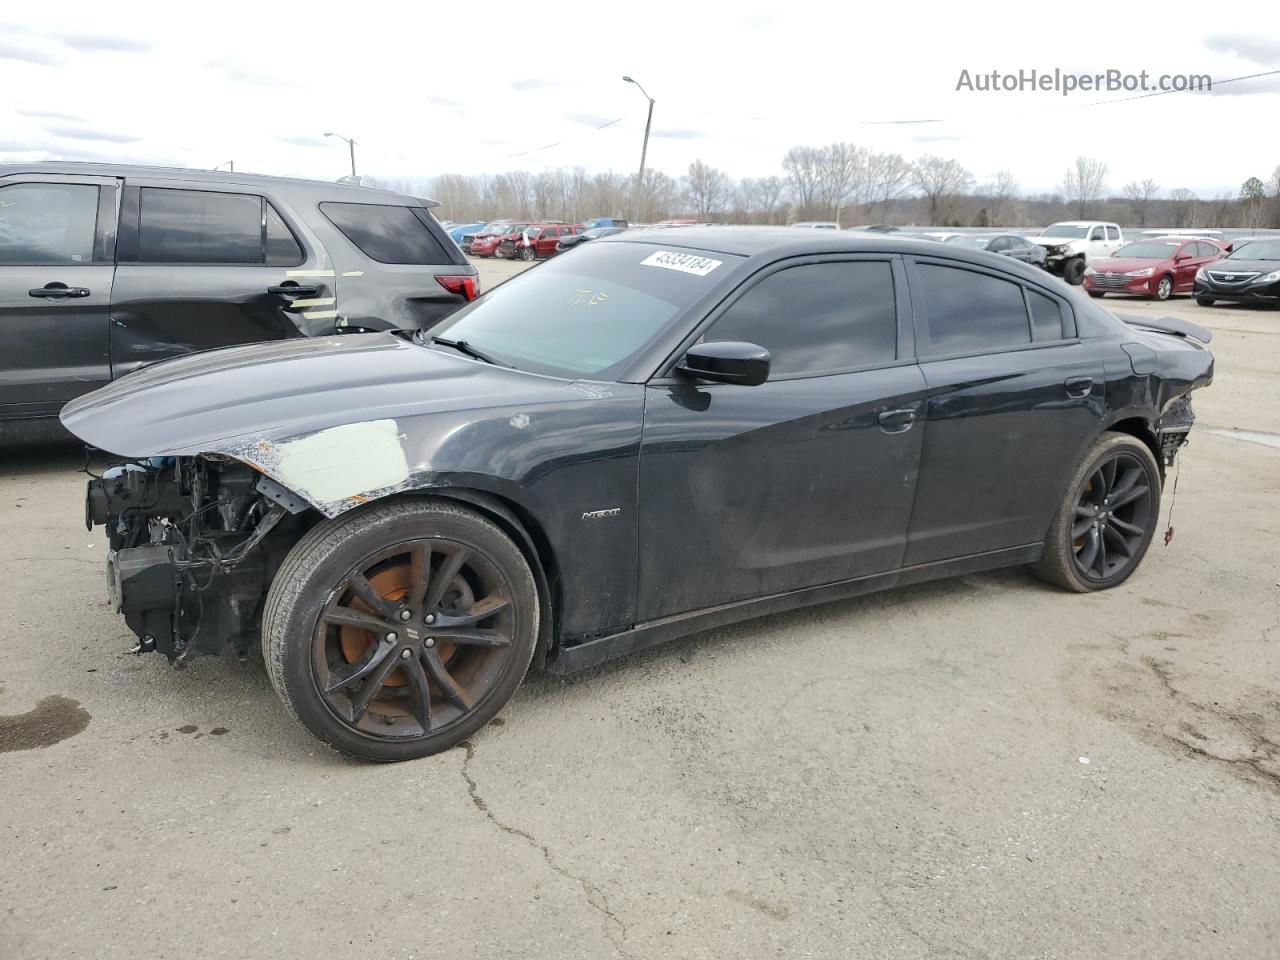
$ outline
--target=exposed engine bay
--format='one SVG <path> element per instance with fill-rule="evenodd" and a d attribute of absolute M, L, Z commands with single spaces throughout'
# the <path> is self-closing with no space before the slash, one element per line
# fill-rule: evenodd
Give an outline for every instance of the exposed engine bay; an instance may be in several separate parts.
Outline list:
<path fill-rule="evenodd" d="M 159 651 L 177 666 L 198 655 L 217 654 L 228 642 L 242 657 L 257 640 L 267 587 L 289 549 L 310 523 L 302 514 L 308 505 L 268 478 L 233 458 L 216 455 L 149 458 L 118 463 L 88 483 L 85 526 L 106 525 L 110 551 L 107 564 L 108 594 L 113 605 L 139 639 L 135 652 Z"/>

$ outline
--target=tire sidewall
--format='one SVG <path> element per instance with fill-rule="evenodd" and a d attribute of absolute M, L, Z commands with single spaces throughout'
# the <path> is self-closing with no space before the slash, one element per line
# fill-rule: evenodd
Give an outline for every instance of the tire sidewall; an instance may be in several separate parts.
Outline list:
<path fill-rule="evenodd" d="M 288 590 L 292 597 L 267 607 L 279 616 L 263 618 L 264 653 L 278 665 L 271 679 L 297 719 L 314 735 L 345 754 L 374 761 L 399 761 L 443 751 L 467 739 L 492 719 L 510 699 L 527 672 L 537 638 L 539 613 L 536 587 L 526 561 L 516 546 L 493 525 L 465 510 L 432 511 L 430 502 L 418 501 L 418 511 L 395 503 L 396 509 L 364 508 L 363 516 L 322 523 L 293 549 L 305 549 L 305 541 L 318 531 L 347 520 L 345 535 L 298 574 L 293 585 L 274 581 L 271 590 Z M 359 733 L 333 715 L 317 688 L 311 654 L 317 616 L 343 578 L 366 558 L 391 545 L 411 539 L 443 539 L 461 541 L 487 558 L 508 581 L 514 610 L 513 647 L 506 670 L 470 713 L 432 737 L 401 741 L 382 740 Z"/>

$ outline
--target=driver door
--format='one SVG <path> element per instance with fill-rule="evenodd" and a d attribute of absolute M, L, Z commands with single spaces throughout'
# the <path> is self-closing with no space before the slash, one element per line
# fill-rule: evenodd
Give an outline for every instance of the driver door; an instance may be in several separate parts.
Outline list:
<path fill-rule="evenodd" d="M 757 386 L 710 383 L 676 375 L 657 378 L 647 388 L 640 470 L 638 622 L 711 606 L 894 570 L 902 561 L 921 456 L 925 382 L 915 361 L 904 270 L 896 257 L 869 255 L 784 262 L 759 272 L 705 323 L 699 339 L 749 341 L 771 351 L 770 379 Z"/>

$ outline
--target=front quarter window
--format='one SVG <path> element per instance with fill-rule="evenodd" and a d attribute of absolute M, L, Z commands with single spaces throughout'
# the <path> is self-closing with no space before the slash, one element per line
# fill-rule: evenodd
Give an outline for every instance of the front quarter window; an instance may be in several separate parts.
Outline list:
<path fill-rule="evenodd" d="M 734 255 L 626 242 L 601 242 L 587 245 L 569 257 L 553 259 L 499 286 L 430 330 L 430 334 L 465 343 L 489 356 L 520 369 L 557 376 L 608 379 L 667 330 L 678 315 L 731 273 L 742 259 Z"/>

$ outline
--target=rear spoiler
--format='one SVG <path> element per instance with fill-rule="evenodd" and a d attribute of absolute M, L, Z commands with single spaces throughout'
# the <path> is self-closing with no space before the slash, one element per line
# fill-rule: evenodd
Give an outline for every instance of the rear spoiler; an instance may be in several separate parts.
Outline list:
<path fill-rule="evenodd" d="M 1197 340 L 1207 345 L 1212 339 L 1212 332 L 1206 328 L 1187 320 L 1171 317 L 1150 318 L 1142 316 L 1116 314 L 1117 318 L 1130 326 Z"/>

